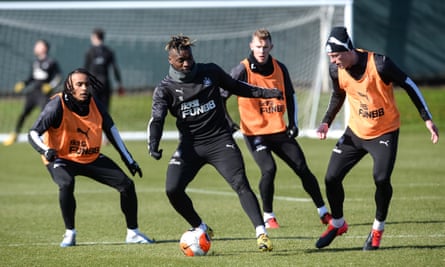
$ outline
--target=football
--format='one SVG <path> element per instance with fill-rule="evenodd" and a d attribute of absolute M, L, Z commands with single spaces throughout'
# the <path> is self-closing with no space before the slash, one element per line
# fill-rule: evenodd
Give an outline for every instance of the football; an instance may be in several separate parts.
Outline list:
<path fill-rule="evenodd" d="M 209 237 L 206 232 L 201 229 L 197 228 L 195 229 L 191 229 L 183 233 L 180 239 L 179 245 L 181 250 L 185 256 L 205 256 L 210 249 L 211 245 L 211 241 Z"/>

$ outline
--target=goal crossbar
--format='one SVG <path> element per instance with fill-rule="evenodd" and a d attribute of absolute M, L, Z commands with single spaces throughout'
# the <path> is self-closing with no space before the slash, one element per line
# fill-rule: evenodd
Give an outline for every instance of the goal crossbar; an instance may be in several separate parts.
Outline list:
<path fill-rule="evenodd" d="M 0 2 L 0 9 L 56 9 L 124 9 L 143 8 L 148 9 L 179 8 L 221 8 L 228 7 L 232 8 L 261 7 L 278 7 L 313 6 L 318 6 L 337 5 L 348 6 L 352 5 L 353 0 L 280 0 L 276 1 L 264 0 L 258 0 L 256 1 L 10 1 Z"/>

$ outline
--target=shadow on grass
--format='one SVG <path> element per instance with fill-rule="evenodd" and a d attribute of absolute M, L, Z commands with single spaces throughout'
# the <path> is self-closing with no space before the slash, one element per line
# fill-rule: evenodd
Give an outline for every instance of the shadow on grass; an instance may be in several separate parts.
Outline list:
<path fill-rule="evenodd" d="M 328 247 L 321 249 L 314 248 L 312 249 L 299 249 L 275 248 L 270 254 L 274 256 L 287 256 L 297 254 L 306 253 L 310 254 L 315 253 L 329 253 L 344 252 L 361 251 L 371 253 L 375 252 L 373 251 L 363 251 L 361 246 L 356 247 L 340 248 L 332 248 Z M 156 243 L 152 244 L 127 244 L 124 242 L 87 242 L 79 243 L 75 246 L 95 246 L 99 245 L 110 246 L 123 246 L 121 245 L 129 246 L 140 245 L 138 246 L 162 244 L 179 243 L 179 239 L 168 239 L 164 240 L 155 240 Z M 414 245 L 386 246 L 380 247 L 377 251 L 386 251 L 407 249 L 426 250 L 431 250 L 444 249 L 445 245 Z M 304 236 L 286 236 L 282 237 L 273 237 L 273 240 L 315 240 L 314 237 Z M 256 240 L 255 238 L 249 237 L 223 237 L 221 238 L 214 238 L 213 241 L 239 241 Z M 392 222 L 387 224 L 424 224 L 445 223 L 445 221 L 403 221 L 399 222 Z M 225 253 L 213 251 L 208 255 L 219 256 L 237 255 L 244 253 L 239 251 L 235 252 L 226 251 Z M 353 224 L 354 226 L 367 225 L 369 224 Z M 251 253 L 251 251 L 246 251 L 246 253 Z"/>
<path fill-rule="evenodd" d="M 381 247 L 377 250 L 371 251 L 363 251 L 362 247 L 342 248 L 333 248 L 313 249 L 309 249 L 304 252 L 308 253 L 323 253 L 336 252 L 357 251 L 361 251 L 371 253 L 375 251 L 391 250 L 410 249 L 419 249 L 426 250 L 441 249 L 445 248 L 445 245 L 408 245 L 404 246 L 396 246 L 384 247 L 386 246 Z"/>
<path fill-rule="evenodd" d="M 99 245 L 104 246 L 133 246 L 138 245 L 142 246 L 147 245 L 147 246 L 159 244 L 178 243 L 180 239 L 172 239 L 160 240 L 154 239 L 156 243 L 152 244 L 128 244 L 124 242 L 77 242 L 75 246 L 74 247 L 97 246 Z M 213 241 L 239 241 L 252 240 L 256 240 L 256 238 L 248 237 L 225 237 L 221 238 L 214 238 Z M 274 237 L 273 240 L 311 240 L 314 238 L 312 237 L 307 237 L 297 236 L 295 237 Z M 59 243 L 52 243 L 54 244 L 49 244 L 52 245 L 59 245 Z M 46 244 L 38 244 L 41 245 L 49 245 L 45 243 Z M 26 245 L 24 244 L 19 244 L 22 245 Z M 18 246 L 20 245 L 16 245 L 14 246 Z"/>
<path fill-rule="evenodd" d="M 443 220 L 428 220 L 430 221 L 424 220 L 414 220 L 410 221 L 388 221 L 384 224 L 389 225 L 410 224 L 441 224 L 445 223 L 445 221 Z M 365 222 L 367 223 L 361 223 L 349 224 L 349 226 L 369 226 L 370 224 L 370 222 Z"/>
<path fill-rule="evenodd" d="M 248 237 L 225 237 L 221 238 L 213 238 L 212 241 L 239 241 L 252 240 L 256 240 L 256 238 Z M 313 237 L 293 236 L 291 237 L 273 237 L 272 240 L 311 240 L 315 239 Z M 175 243 L 179 242 L 179 240 L 156 240 L 156 243 Z"/>

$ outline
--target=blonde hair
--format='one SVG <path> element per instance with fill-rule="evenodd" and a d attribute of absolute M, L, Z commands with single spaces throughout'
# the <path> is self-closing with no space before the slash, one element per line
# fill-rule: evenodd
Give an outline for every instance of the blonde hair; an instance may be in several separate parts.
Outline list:
<path fill-rule="evenodd" d="M 257 29 L 252 35 L 252 39 L 256 37 L 262 40 L 268 40 L 272 41 L 272 38 L 270 32 L 265 28 L 259 28 L 261 29 Z"/>
<path fill-rule="evenodd" d="M 187 49 L 194 45 L 195 40 L 191 40 L 189 37 L 182 34 L 178 34 L 180 35 L 171 36 L 171 40 L 169 41 L 165 47 L 165 51 L 169 51 L 173 49 L 178 50 L 176 51 Z"/>

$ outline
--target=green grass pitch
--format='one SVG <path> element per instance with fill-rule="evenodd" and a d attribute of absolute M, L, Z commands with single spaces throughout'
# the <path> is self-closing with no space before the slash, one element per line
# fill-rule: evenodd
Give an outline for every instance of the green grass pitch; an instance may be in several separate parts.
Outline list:
<path fill-rule="evenodd" d="M 64 228 L 58 205 L 58 191 L 36 152 L 26 143 L 19 143 L 9 147 L 0 147 L 1 166 L 0 183 L 0 266 L 445 266 L 445 202 L 444 139 L 434 146 L 430 141 L 429 134 L 414 107 L 405 96 L 399 97 L 403 124 L 400 135 L 398 157 L 392 178 L 394 192 L 386 227 L 380 250 L 364 253 L 361 249 L 372 224 L 375 207 L 373 199 L 372 161 L 368 155 L 353 169 L 344 182 L 346 192 L 345 217 L 350 226 L 349 231 L 336 239 L 329 247 L 319 250 L 314 245 L 318 237 L 326 228 L 320 223 L 314 205 L 303 190 L 299 180 L 282 161 L 277 159 L 278 167 L 274 207 L 282 228 L 269 231 L 275 250 L 267 254 L 257 251 L 253 228 L 243 211 L 236 196 L 222 178 L 209 166 L 204 167 L 190 186 L 189 192 L 200 215 L 216 232 L 210 253 L 204 257 L 187 258 L 181 254 L 178 244 L 180 236 L 189 226 L 171 207 L 164 193 L 165 172 L 168 161 L 176 146 L 175 141 L 163 141 L 164 157 L 159 162 L 148 157 L 145 141 L 127 142 L 127 146 L 144 171 L 144 178 L 134 178 L 139 200 L 139 225 L 141 230 L 158 241 L 155 245 L 126 245 L 124 219 L 119 206 L 119 195 L 114 190 L 83 177 L 78 177 L 76 186 L 77 212 L 76 221 L 78 247 L 59 248 Z M 336 140 L 321 141 L 307 138 L 298 138 L 306 155 L 309 166 L 316 175 L 325 197 L 323 178 L 331 150 Z M 426 93 L 426 97 L 439 128 L 444 129 L 444 90 Z M 252 187 L 257 194 L 259 171 L 242 140 L 238 140 L 244 156 L 247 173 Z M 112 146 L 105 146 L 102 151 L 113 158 L 126 170 Z M 120 122 L 119 116 L 114 116 L 119 128 Z M 115 114 L 119 107 L 117 103 L 113 106 Z M 147 127 L 145 120 L 140 129 Z M 149 112 L 144 110 L 144 115 L 148 118 Z"/>

